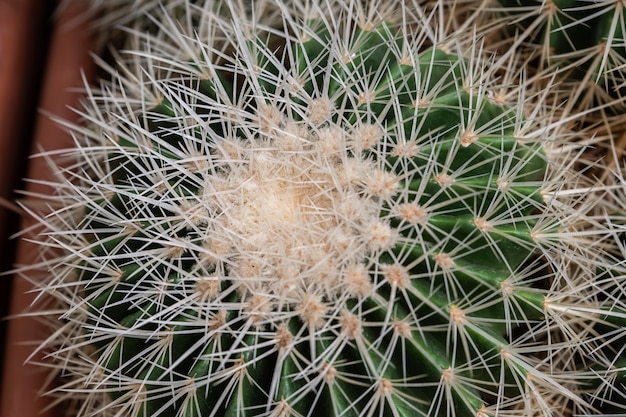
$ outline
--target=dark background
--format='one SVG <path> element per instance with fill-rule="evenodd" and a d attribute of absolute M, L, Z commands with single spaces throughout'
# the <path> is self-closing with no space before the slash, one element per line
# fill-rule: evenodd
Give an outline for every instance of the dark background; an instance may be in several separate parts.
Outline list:
<path fill-rule="evenodd" d="M 0 318 L 0 359 L 4 359 L 7 325 L 7 317 L 9 313 L 12 278 L 10 271 L 13 267 L 17 239 L 9 238 L 19 230 L 20 220 L 19 214 L 6 206 L 5 202 L 14 202 L 20 195 L 17 191 L 25 187 L 23 179 L 26 175 L 28 156 L 39 113 L 39 103 L 51 39 L 55 21 L 57 2 L 46 0 L 0 0 L 0 197 L 2 204 L 0 204 Z M 0 375 L 2 374 L 4 361 L 0 360 Z"/>

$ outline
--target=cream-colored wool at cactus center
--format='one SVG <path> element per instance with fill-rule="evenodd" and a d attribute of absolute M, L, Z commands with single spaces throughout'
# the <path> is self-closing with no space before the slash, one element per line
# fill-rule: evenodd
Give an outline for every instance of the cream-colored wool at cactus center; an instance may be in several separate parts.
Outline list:
<path fill-rule="evenodd" d="M 188 203 L 195 211 L 184 216 L 185 221 L 194 220 L 194 227 L 206 228 L 205 257 L 203 261 L 214 265 L 216 275 L 208 280 L 231 279 L 245 298 L 252 300 L 248 309 L 252 315 L 259 309 L 267 315 L 280 308 L 294 308 L 302 310 L 301 317 L 308 325 L 320 326 L 319 318 L 309 315 L 303 301 L 313 293 L 319 297 L 333 299 L 347 295 L 365 296 L 371 285 L 367 271 L 381 250 L 391 248 L 399 238 L 399 233 L 378 215 L 397 190 L 400 180 L 363 153 L 364 143 L 380 143 L 383 135 L 382 129 L 372 125 L 357 125 L 351 132 L 331 123 L 314 130 L 290 120 L 277 120 L 273 125 L 261 114 L 260 135 L 252 139 L 229 139 L 217 143 L 210 173 L 206 174 L 200 204 Z M 320 124 L 332 119 L 330 113 Z M 260 296 L 265 300 L 258 306 Z"/>

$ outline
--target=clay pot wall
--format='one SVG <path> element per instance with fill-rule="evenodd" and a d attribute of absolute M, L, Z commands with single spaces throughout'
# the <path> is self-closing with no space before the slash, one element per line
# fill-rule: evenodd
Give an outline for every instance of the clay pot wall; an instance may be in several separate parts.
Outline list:
<path fill-rule="evenodd" d="M 35 193 L 48 193 L 52 191 L 40 184 L 21 182 L 22 177 L 44 180 L 52 175 L 42 158 L 28 158 L 42 150 L 48 151 L 67 146 L 70 142 L 69 136 L 49 119 L 49 114 L 69 119 L 76 118 L 70 108 L 77 106 L 80 95 L 77 91 L 83 84 L 83 75 L 89 79 L 93 71 L 90 54 L 92 43 L 84 8 L 80 0 L 69 6 L 58 10 L 56 2 L 36 0 L 0 0 L 0 196 L 5 203 L 20 196 L 13 191 L 20 188 Z M 55 414 L 47 399 L 38 395 L 49 374 L 43 369 L 24 364 L 32 351 L 33 341 L 45 336 L 45 330 L 34 319 L 22 318 L 1 322 L 2 370 L 2 394 L 0 398 L 0 417 L 49 417 Z M 37 251 L 26 242 L 7 239 L 11 234 L 29 224 L 28 218 L 21 216 L 5 204 L 0 204 L 0 271 L 7 271 L 14 264 L 18 265 L 32 262 Z M 20 276 L 0 275 L 0 316 L 19 314 L 24 311 L 32 301 L 31 284 Z"/>

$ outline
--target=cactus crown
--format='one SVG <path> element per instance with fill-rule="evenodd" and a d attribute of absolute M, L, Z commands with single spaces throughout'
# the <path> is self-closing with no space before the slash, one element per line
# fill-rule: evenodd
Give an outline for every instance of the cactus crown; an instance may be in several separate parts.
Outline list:
<path fill-rule="evenodd" d="M 577 386 L 568 387 L 554 362 L 569 370 L 579 344 L 541 346 L 548 335 L 575 325 L 557 322 L 558 303 L 549 297 L 561 286 L 555 271 L 566 272 L 556 236 L 584 216 L 584 203 L 575 208 L 553 194 L 550 162 L 540 140 L 523 137 L 527 124 L 517 108 L 500 101 L 491 86 L 495 77 L 479 51 L 462 58 L 437 37 L 427 21 L 398 22 L 353 11 L 357 4 L 312 7 L 304 18 L 281 2 L 261 3 L 271 25 L 244 18 L 246 11 L 207 4 L 186 6 L 184 18 L 176 22 L 177 12 L 152 16 L 150 35 L 131 31 L 131 51 L 98 93 L 94 91 L 84 116 L 91 124 L 88 129 L 73 127 L 77 145 L 72 180 L 59 186 L 64 207 L 47 220 L 52 244 L 66 251 L 43 288 L 68 306 L 63 339 L 52 355 L 65 364 L 65 373 L 79 375 L 64 388 L 82 392 L 81 415 L 182 416 L 453 416 L 519 415 L 520 410 L 549 411 L 551 401 L 567 400 L 584 410 L 588 407 Z"/>

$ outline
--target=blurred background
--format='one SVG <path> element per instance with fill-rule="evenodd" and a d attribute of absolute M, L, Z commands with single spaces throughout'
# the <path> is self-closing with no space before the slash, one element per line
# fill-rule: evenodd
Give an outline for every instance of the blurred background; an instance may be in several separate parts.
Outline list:
<path fill-rule="evenodd" d="M 15 190 L 23 188 L 22 179 L 25 175 L 28 156 L 35 128 L 44 71 L 52 34 L 56 2 L 36 0 L 0 0 L 0 193 L 3 203 L 0 207 L 0 271 L 8 271 L 12 266 L 15 250 L 15 240 L 9 240 L 10 236 L 18 231 L 19 223 L 19 216 L 9 205 L 16 197 Z M 0 279 L 0 316 L 5 317 L 9 312 L 9 297 L 11 290 L 11 276 L 2 275 Z M 3 319 L 0 323 L 0 334 L 3 342 L 6 332 L 7 321 Z M 2 342 L 0 349 L 3 357 L 5 347 Z"/>
<path fill-rule="evenodd" d="M 0 359 L 0 375 L 3 375 L 0 400 L 0 417 L 40 415 L 44 408 L 34 391 L 41 388 L 41 373 L 22 365 L 34 346 L 25 342 L 35 340 L 43 334 L 41 326 L 32 319 L 7 320 L 7 316 L 23 310 L 31 303 L 33 295 L 22 296 L 30 287 L 24 279 L 16 279 L 9 272 L 15 265 L 33 262 L 37 254 L 28 244 L 11 237 L 28 224 L 27 218 L 21 216 L 14 201 L 24 199 L 26 194 L 17 190 L 25 190 L 29 193 L 47 193 L 51 191 L 43 184 L 51 175 L 43 159 L 33 159 L 28 156 L 43 150 L 50 150 L 68 146 L 70 138 L 50 118 L 50 114 L 70 120 L 76 117 L 70 108 L 77 106 L 84 80 L 90 78 L 91 69 L 92 34 L 88 27 L 89 17 L 86 0 L 0 0 Z M 38 183 L 26 183 L 23 178 L 36 178 Z M 38 376 L 33 383 L 28 382 L 33 374 Z M 29 236 L 37 239 L 36 231 Z"/>

